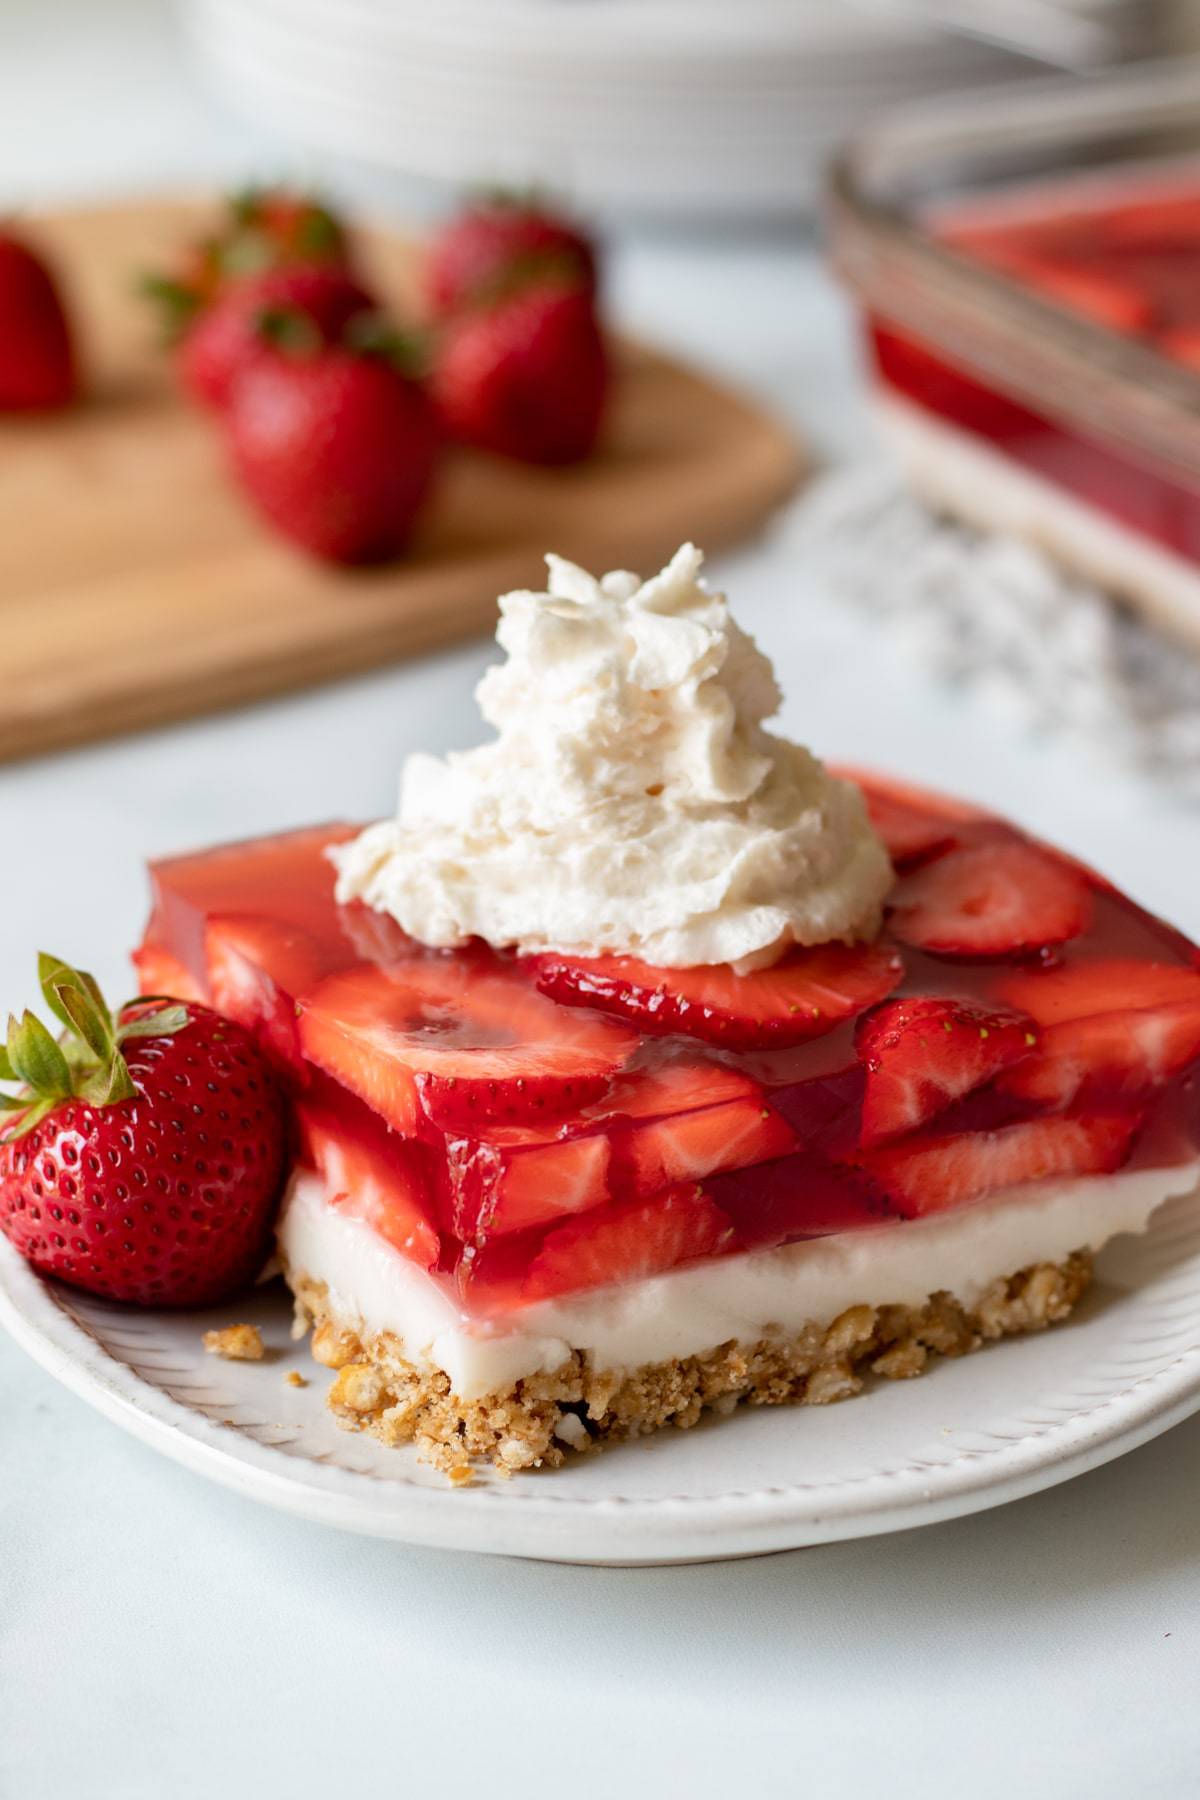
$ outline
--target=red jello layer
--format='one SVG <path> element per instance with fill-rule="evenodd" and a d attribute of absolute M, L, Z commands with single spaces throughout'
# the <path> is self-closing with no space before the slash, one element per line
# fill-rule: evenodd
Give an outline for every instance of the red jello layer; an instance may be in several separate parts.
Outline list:
<path fill-rule="evenodd" d="M 1018 1181 L 1185 1160 L 1200 1138 L 1200 953 L 1097 877 L 986 815 L 871 778 L 867 798 L 900 871 L 884 940 L 851 956 L 795 951 L 777 971 L 778 1007 L 759 977 L 744 985 L 729 970 L 655 972 L 617 960 L 518 959 L 475 944 L 458 953 L 428 951 L 361 906 L 337 907 L 326 847 L 352 828 L 328 827 L 175 859 L 154 867 L 154 911 L 138 958 L 144 987 L 196 992 L 257 1031 L 293 1095 L 299 1159 L 323 1173 L 332 1196 L 482 1313 L 696 1261 L 957 1206 Z"/>
<path fill-rule="evenodd" d="M 991 388 L 973 374 L 953 365 L 934 347 L 893 328 L 883 319 L 870 323 L 870 340 L 876 369 L 884 386 L 949 424 L 985 441 L 1008 459 L 1189 562 L 1200 562 L 1200 491 L 1166 477 L 1135 458 L 1072 431 Z"/>

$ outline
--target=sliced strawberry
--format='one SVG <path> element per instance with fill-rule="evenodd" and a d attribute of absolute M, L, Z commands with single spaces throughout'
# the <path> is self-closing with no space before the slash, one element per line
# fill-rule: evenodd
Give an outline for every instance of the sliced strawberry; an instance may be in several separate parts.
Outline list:
<path fill-rule="evenodd" d="M 982 957 L 1014 956 L 1068 941 L 1086 930 L 1092 911 L 1091 893 L 1083 874 L 1030 844 L 1007 837 L 951 851 L 905 878 L 891 896 L 891 928 L 904 942 L 938 955 Z"/>
<path fill-rule="evenodd" d="M 908 1216 L 920 1216 L 950 1208 L 1004 1187 L 1061 1176 L 1073 1177 L 1115 1171 L 1126 1159 L 1138 1120 L 1128 1116 L 1046 1117 L 993 1130 L 941 1136 L 926 1134 L 866 1153 L 862 1165 Z"/>
<path fill-rule="evenodd" d="M 479 1245 L 499 1234 L 523 1230 L 602 1204 L 611 1194 L 640 1198 L 681 1182 L 785 1153 L 796 1145 L 794 1131 L 766 1105 L 762 1089 L 747 1076 L 698 1058 L 625 1073 L 609 1083 L 606 1099 L 583 1115 L 584 1130 L 570 1138 L 553 1135 L 553 1120 L 533 1129 L 477 1121 L 472 1135 L 458 1135 L 447 1129 L 446 1153 L 452 1227 L 463 1241 Z"/>
<path fill-rule="evenodd" d="M 478 1130 L 497 1124 L 530 1125 L 576 1114 L 602 1098 L 610 1087 L 610 1077 L 604 1072 L 573 1074 L 566 1068 L 546 1068 L 541 1072 L 489 1080 L 479 1080 L 421 1072 L 415 1078 L 423 1112 L 438 1129 L 451 1133 Z"/>
<path fill-rule="evenodd" d="M 881 1188 L 862 1169 L 835 1163 L 808 1149 L 754 1167 L 717 1176 L 705 1183 L 705 1191 L 733 1221 L 742 1248 L 769 1248 L 792 1240 L 822 1236 L 869 1227 L 900 1216 Z"/>
<path fill-rule="evenodd" d="M 1060 305 L 1120 333 L 1138 333 L 1149 328 L 1154 318 L 1151 297 L 1133 280 L 1121 276 L 1119 261 L 1079 253 L 1090 246 L 1090 237 L 1075 245 L 1068 234 L 1067 221 L 1056 221 L 1034 229 L 1009 227 L 987 231 L 954 233 L 955 247 Z"/>
<path fill-rule="evenodd" d="M 609 1197 L 608 1174 L 611 1142 L 603 1132 L 592 1132 L 573 1139 L 540 1140 L 519 1129 L 499 1127 L 486 1140 L 450 1139 L 445 1150 L 452 1225 L 456 1236 L 468 1243 L 481 1244 L 494 1235 L 523 1230 L 602 1205 Z"/>
<path fill-rule="evenodd" d="M 1164 354 L 1192 369 L 1200 370 L 1200 326 L 1192 324 L 1181 324 L 1169 328 L 1159 333 L 1157 340 L 1158 346 Z"/>
<path fill-rule="evenodd" d="M 623 1071 L 614 1078 L 602 1104 L 591 1109 L 591 1116 L 606 1118 L 613 1116 L 632 1120 L 661 1118 L 733 1101 L 762 1098 L 762 1089 L 750 1076 L 686 1048 L 678 1056 L 669 1052 L 664 1060 Z"/>
<path fill-rule="evenodd" d="M 923 862 L 940 850 L 948 850 L 955 840 L 955 821 L 934 805 L 922 806 L 920 796 L 909 797 L 902 788 L 877 787 L 864 777 L 860 785 L 874 829 L 883 840 L 883 846 L 898 869 L 908 868 L 915 862 Z"/>
<path fill-rule="evenodd" d="M 1021 970 L 1004 975 L 997 988 L 1002 997 L 1044 1026 L 1099 1014 L 1200 1003 L 1200 967 L 1139 961 L 1129 958 L 1071 963 L 1051 970 Z"/>
<path fill-rule="evenodd" d="M 955 840 L 952 825 L 946 820 L 881 791 L 865 790 L 865 796 L 872 825 L 883 842 L 894 865 L 899 869 L 910 867 L 953 845 Z"/>
<path fill-rule="evenodd" d="M 140 994 L 159 995 L 181 1000 L 205 1003 L 206 997 L 199 984 L 188 969 L 169 951 L 156 944 L 145 942 L 131 954 L 137 974 Z"/>
<path fill-rule="evenodd" d="M 613 1191 L 644 1196 L 672 1184 L 781 1154 L 794 1145 L 795 1132 L 767 1106 L 764 1089 L 747 1075 L 698 1055 L 686 1053 L 651 1066 L 629 1070 L 614 1081 L 602 1105 L 591 1111 L 606 1122 L 615 1147 Z"/>
<path fill-rule="evenodd" d="M 1009 275 L 1020 280 L 1057 304 L 1114 331 L 1136 335 L 1147 330 L 1153 325 L 1153 303 L 1151 297 L 1131 281 L 1123 280 L 1113 272 L 1095 266 L 1081 267 L 1047 257 L 1013 253 L 991 259 Z"/>
<path fill-rule="evenodd" d="M 434 1268 L 440 1255 L 440 1239 L 427 1211 L 427 1197 L 419 1159 L 419 1146 L 405 1144 L 390 1134 L 367 1109 L 343 1099 L 335 1110 L 303 1098 L 293 1108 L 303 1161 L 322 1175 L 328 1190 L 329 1204 L 369 1225 L 394 1248 L 423 1268 Z"/>
<path fill-rule="evenodd" d="M 649 1199 L 617 1206 L 561 1225 L 548 1233 L 524 1280 L 523 1293 L 527 1300 L 548 1298 L 568 1292 L 645 1279 L 688 1262 L 725 1253 L 736 1246 L 735 1230 L 727 1216 L 695 1184 L 685 1184 Z"/>
<path fill-rule="evenodd" d="M 1001 1084 L 1007 1093 L 1052 1107 L 1064 1107 L 1085 1096 L 1089 1102 L 1136 1100 L 1171 1077 L 1200 1055 L 1200 1000 L 1138 1010 L 1096 1014 L 1052 1025 L 1045 1031 L 1038 1056 L 1005 1074 Z"/>
<path fill-rule="evenodd" d="M 862 1121 L 862 1142 L 870 1144 L 917 1129 L 958 1099 L 1030 1055 L 1038 1036 L 1030 1020 L 1014 1012 L 1000 1011 L 956 999 L 904 998 L 888 1002 L 861 1020 L 856 1033 L 857 1050 L 867 1072 Z"/>
<path fill-rule="evenodd" d="M 212 1005 L 220 1012 L 251 1031 L 276 1066 L 295 1079 L 305 1080 L 305 1066 L 299 1043 L 297 1002 L 317 985 L 324 970 L 320 945 L 300 928 L 252 916 L 228 915 L 211 917 L 205 931 L 205 951 Z"/>
<path fill-rule="evenodd" d="M 864 794 L 871 821 L 897 868 L 905 868 L 928 859 L 958 841 L 961 827 L 986 822 L 990 816 L 974 805 L 909 784 L 900 783 L 871 771 L 838 764 L 830 771 L 858 785 Z"/>
<path fill-rule="evenodd" d="M 763 1101 L 762 1094 L 641 1122 L 632 1128 L 623 1146 L 622 1172 L 635 1193 L 648 1194 L 675 1183 L 699 1179 L 721 1171 L 739 1169 L 787 1154 L 797 1146 L 796 1135 L 789 1125 Z"/>
<path fill-rule="evenodd" d="M 614 1074 L 636 1045 L 633 1033 L 611 1021 L 565 1012 L 543 998 L 521 974 L 495 962 L 479 963 L 466 958 L 429 956 L 382 968 L 363 965 L 323 982 L 302 1009 L 300 1039 L 304 1054 L 346 1086 L 403 1133 L 416 1129 L 419 1102 L 429 1116 L 442 1119 L 463 1109 L 473 1117 L 536 1116 L 538 1110 L 568 1111 Z"/>
<path fill-rule="evenodd" d="M 792 951 L 771 967 L 739 976 L 728 964 L 666 970 L 626 957 L 580 959 L 550 954 L 539 959 L 537 981 L 541 990 L 566 1006 L 598 1008 L 628 1018 L 645 1034 L 685 1034 L 731 1049 L 789 1046 L 823 1034 L 888 995 L 902 978 L 903 967 L 895 952 L 879 945 L 853 946 L 831 944 Z"/>

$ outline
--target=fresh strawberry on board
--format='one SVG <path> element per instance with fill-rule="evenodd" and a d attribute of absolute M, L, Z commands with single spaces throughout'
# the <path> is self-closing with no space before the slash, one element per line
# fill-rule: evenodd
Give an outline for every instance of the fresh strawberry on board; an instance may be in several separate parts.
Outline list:
<path fill-rule="evenodd" d="M 366 289 L 343 267 L 301 263 L 274 269 L 227 285 L 210 305 L 201 310 L 180 341 L 177 358 L 180 377 L 187 392 L 202 404 L 219 410 L 227 401 L 233 383 L 240 371 L 270 348 L 264 332 L 278 316 L 296 316 L 314 326 L 318 343 L 337 343 L 351 319 L 374 311 L 376 303 Z"/>
<path fill-rule="evenodd" d="M 899 957 L 885 945 L 828 945 L 793 950 L 768 968 L 739 975 L 727 964 L 674 969 L 660 968 L 626 957 L 577 958 L 550 953 L 539 958 L 537 980 L 541 990 L 562 1004 L 596 1008 L 624 1016 L 646 1034 L 686 1034 L 729 1049 L 785 1047 L 822 1035 L 886 997 L 900 982 L 904 969 Z"/>
<path fill-rule="evenodd" d="M 1068 863 L 1015 838 L 999 837 L 949 851 L 907 876 L 893 892 L 889 905 L 891 930 L 906 943 L 938 955 L 985 958 L 1025 954 L 1067 942 L 1086 930 L 1092 914 L 1091 892 L 1083 874 Z"/>
<path fill-rule="evenodd" d="M 607 353 L 590 292 L 555 275 L 534 278 L 500 290 L 489 302 L 449 319 L 436 347 L 430 389 L 449 437 L 520 461 L 544 465 L 566 465 L 586 458 L 596 445 L 611 379 Z"/>
<path fill-rule="evenodd" d="M 197 1306 L 217 1301 L 252 1280 L 265 1260 L 285 1166 L 285 1117 L 280 1093 L 256 1045 L 241 1028 L 200 1005 L 142 1000 L 111 1013 L 92 978 L 58 959 L 42 955 L 38 968 L 46 1003 L 64 1029 L 57 1040 L 32 1013 L 10 1020 L 6 1047 L 0 1055 L 0 1079 L 22 1083 L 21 1092 L 0 1102 L 12 1121 L 0 1142 L 0 1230 L 39 1272 L 116 1300 L 151 1306 Z"/>
<path fill-rule="evenodd" d="M 78 387 L 77 366 L 69 322 L 53 274 L 42 256 L 19 236 L 0 229 L 0 411 L 37 411 L 63 408 L 76 398 Z"/>
<path fill-rule="evenodd" d="M 275 528 L 313 555 L 336 563 L 361 564 L 386 560 L 405 548 L 432 482 L 441 446 L 437 421 L 421 386 L 406 370 L 403 354 L 384 343 L 377 349 L 315 343 L 300 326 L 274 353 L 251 360 L 234 384 L 223 417 L 232 467 L 246 495 Z"/>
<path fill-rule="evenodd" d="M 479 303 L 515 271 L 529 274 L 553 272 L 594 295 L 597 279 L 597 259 L 594 244 L 577 225 L 540 203 L 502 194 L 488 197 L 464 208 L 435 234 L 428 253 L 426 284 L 430 308 L 435 316 L 445 316 Z"/>
<path fill-rule="evenodd" d="M 353 258 L 346 230 L 335 212 L 310 195 L 276 188 L 248 190 L 227 200 L 223 214 L 209 229 L 184 244 L 172 269 L 142 278 L 142 292 L 157 307 L 167 340 L 176 342 L 220 295 L 247 279 L 258 278 L 271 271 L 302 266 L 352 274 Z"/>
<path fill-rule="evenodd" d="M 862 1142 L 873 1143 L 917 1129 L 958 1099 L 1029 1056 L 1037 1043 L 1036 1027 L 1022 1015 L 951 998 L 912 997 L 890 1001 L 860 1020 L 856 1035 L 857 1052 L 867 1071 L 862 1120 Z"/>
<path fill-rule="evenodd" d="M 223 238 L 223 264 L 227 273 L 251 272 L 270 266 L 302 263 L 349 267 L 353 259 L 349 237 L 341 218 L 322 200 L 312 194 L 280 187 L 252 187 L 232 196 L 228 204 L 228 219 Z"/>

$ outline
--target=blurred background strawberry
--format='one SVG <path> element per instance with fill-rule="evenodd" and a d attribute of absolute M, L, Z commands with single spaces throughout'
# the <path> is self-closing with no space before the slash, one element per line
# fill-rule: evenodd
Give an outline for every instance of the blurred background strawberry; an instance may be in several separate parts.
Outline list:
<path fill-rule="evenodd" d="M 0 411 L 50 410 L 67 405 L 75 397 L 77 386 L 76 357 L 72 334 L 56 278 L 33 244 L 11 231 L 0 231 Z"/>

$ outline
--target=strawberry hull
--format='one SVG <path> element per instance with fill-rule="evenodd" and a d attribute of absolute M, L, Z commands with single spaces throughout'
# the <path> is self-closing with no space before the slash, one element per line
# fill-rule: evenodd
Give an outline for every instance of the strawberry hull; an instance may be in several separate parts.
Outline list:
<path fill-rule="evenodd" d="M 867 799 L 899 867 L 883 937 L 873 946 L 794 953 L 773 971 L 649 971 L 621 960 L 519 959 L 474 943 L 460 952 L 428 952 L 362 906 L 337 907 L 326 849 L 354 829 L 338 825 L 170 860 L 154 869 L 155 909 L 137 960 L 144 988 L 160 992 L 173 975 L 255 1033 L 292 1093 L 304 1161 L 320 1170 L 340 1206 L 451 1288 L 467 1312 L 494 1317 L 542 1299 L 808 1237 L 881 1226 L 979 1201 L 995 1188 L 1187 1161 L 1200 1141 L 1200 952 L 1082 866 L 974 809 L 892 783 L 868 781 Z"/>

